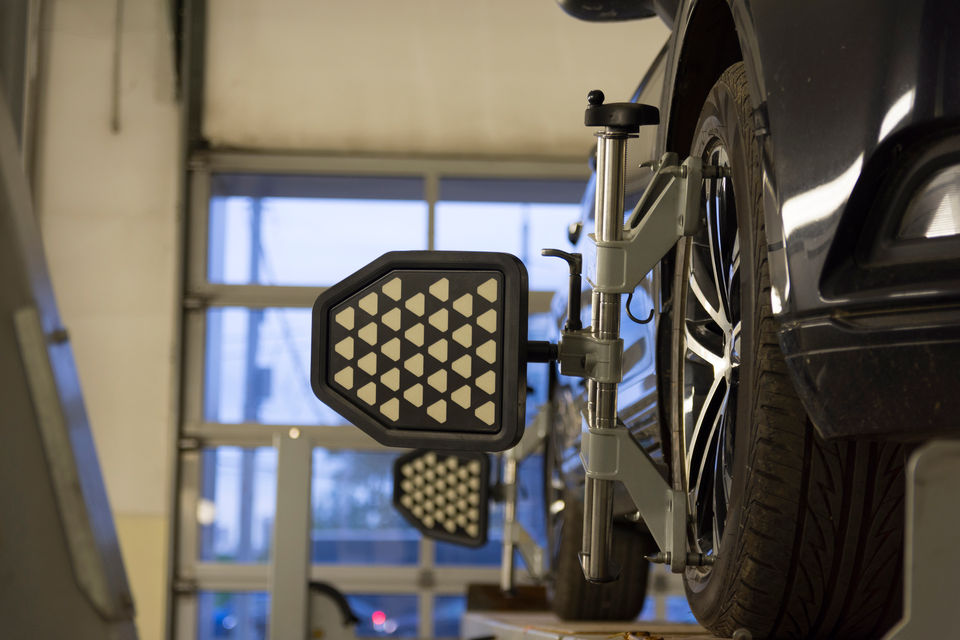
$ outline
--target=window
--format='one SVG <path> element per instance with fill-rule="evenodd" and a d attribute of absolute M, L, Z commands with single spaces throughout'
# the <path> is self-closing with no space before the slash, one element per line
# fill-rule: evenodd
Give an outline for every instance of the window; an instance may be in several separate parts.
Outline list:
<path fill-rule="evenodd" d="M 392 505 L 393 484 L 392 463 L 399 453 L 378 451 L 332 451 L 316 448 L 313 455 L 311 495 L 312 522 L 311 537 L 311 556 L 314 563 L 389 565 L 417 565 L 419 558 L 420 536 L 418 531 L 406 523 Z"/>
<path fill-rule="evenodd" d="M 310 387 L 309 374 L 311 311 L 307 308 L 260 308 L 220 307 L 207 310 L 206 327 L 206 353 L 204 414 L 207 421 L 213 423 L 246 423 L 292 425 L 324 424 L 331 425 L 346 424 L 342 417 L 315 399 Z"/>
<path fill-rule="evenodd" d="M 197 504 L 197 520 L 200 531 L 199 560 L 209 562 L 265 562 L 269 560 L 275 511 L 277 451 L 271 447 L 248 448 L 232 447 L 220 447 L 203 451 L 201 497 Z"/>
<path fill-rule="evenodd" d="M 270 176 L 251 174 L 215 174 L 212 178 L 209 208 L 208 273 L 209 282 L 242 285 L 330 286 L 387 251 L 427 249 L 427 203 L 424 199 L 424 180 L 420 178 L 370 178 L 326 176 Z"/>
<path fill-rule="evenodd" d="M 586 164 L 255 156 L 212 153 L 191 165 L 191 208 L 187 225 L 182 404 L 178 461 L 178 515 L 175 540 L 175 627 L 177 638 L 265 638 L 269 624 L 271 563 L 288 550 L 273 547 L 274 527 L 284 528 L 277 502 L 278 470 L 289 469 L 273 441 L 294 432 L 309 444 L 310 470 L 300 479 L 309 489 L 308 548 L 311 580 L 329 583 L 344 593 L 361 622 L 357 632 L 364 637 L 457 637 L 467 582 L 498 582 L 502 534 L 502 506 L 493 505 L 488 545 L 477 550 L 425 540 L 392 509 L 392 463 L 399 452 L 379 446 L 314 397 L 309 382 L 311 307 L 318 293 L 389 250 L 498 250 L 517 254 L 527 265 L 531 287 L 530 339 L 556 339 L 556 321 L 550 313 L 552 291 L 566 291 L 566 264 L 539 256 L 541 247 L 567 248 L 566 227 L 578 218 L 587 169 Z M 543 540 L 541 461 L 536 457 L 521 464 L 518 513 L 535 538 Z M 546 399 L 548 367 L 540 364 L 529 367 L 528 421 Z"/>
<path fill-rule="evenodd" d="M 267 637 L 267 630 L 269 610 L 269 597 L 267 593 L 259 592 L 211 592 L 205 591 L 198 594 L 197 636 L 199 640 L 262 640 Z"/>

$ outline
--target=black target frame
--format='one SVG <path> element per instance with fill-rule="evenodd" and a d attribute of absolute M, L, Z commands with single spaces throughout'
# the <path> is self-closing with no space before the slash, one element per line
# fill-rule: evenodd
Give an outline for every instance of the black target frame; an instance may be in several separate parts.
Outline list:
<path fill-rule="evenodd" d="M 349 421 L 382 444 L 394 447 L 468 451 L 503 451 L 515 445 L 521 437 L 525 421 L 528 282 L 526 269 L 518 258 L 507 253 L 443 251 L 403 251 L 387 253 L 323 292 L 312 307 L 311 385 L 316 396 Z M 449 428 L 416 429 L 387 424 L 329 383 L 330 365 L 328 358 L 333 308 L 394 271 L 439 271 L 454 279 L 458 272 L 496 272 L 501 277 L 502 319 L 501 342 L 498 346 L 502 365 L 496 400 L 497 414 L 493 425 L 486 431 L 460 431 Z"/>

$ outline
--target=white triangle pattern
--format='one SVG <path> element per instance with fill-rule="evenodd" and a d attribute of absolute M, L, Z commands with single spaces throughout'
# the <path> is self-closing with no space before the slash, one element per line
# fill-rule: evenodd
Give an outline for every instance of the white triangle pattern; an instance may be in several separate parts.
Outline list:
<path fill-rule="evenodd" d="M 383 286 L 382 291 L 388 297 L 395 301 L 399 301 L 402 293 L 402 281 L 396 277 Z"/>
<path fill-rule="evenodd" d="M 348 336 L 335 345 L 335 351 L 346 359 L 351 360 L 354 354 L 354 342 L 352 337 Z"/>
<path fill-rule="evenodd" d="M 442 338 L 428 348 L 428 353 L 435 359 L 440 362 L 446 362 L 448 355 L 448 344 L 446 340 Z"/>
<path fill-rule="evenodd" d="M 492 425 L 496 418 L 496 404 L 490 400 L 484 401 L 478 392 L 491 396 L 496 391 L 496 372 L 485 367 L 496 363 L 498 349 L 495 340 L 481 338 L 475 342 L 475 327 L 489 334 L 497 333 L 497 310 L 486 308 L 481 299 L 494 303 L 498 300 L 498 282 L 493 277 L 452 301 L 450 294 L 450 281 L 444 277 L 431 283 L 426 291 L 408 291 L 405 298 L 403 281 L 396 276 L 375 292 L 369 292 L 356 301 L 356 307 L 347 307 L 334 316 L 336 323 L 353 334 L 335 343 L 335 352 L 355 365 L 344 367 L 334 375 L 334 381 L 344 389 L 353 390 L 359 399 L 373 407 L 379 403 L 380 413 L 395 423 L 400 417 L 400 398 L 416 408 L 424 407 L 424 384 L 407 382 L 406 388 L 401 389 L 401 367 L 436 391 L 447 395 L 426 407 L 427 415 L 442 425 L 448 418 L 448 401 L 469 412 L 484 424 Z M 354 366 L 371 376 L 377 375 L 377 351 L 398 364 L 392 368 L 387 360 L 386 372 L 364 384 L 355 382 Z M 445 369 L 436 369 L 437 363 L 446 363 L 450 353 L 449 339 L 470 352 L 457 358 L 447 366 L 462 379 L 458 386 Z M 405 309 L 424 320 L 404 330 L 401 309 Z M 356 337 L 376 349 L 356 361 Z M 402 340 L 418 349 L 401 363 Z M 356 308 L 375 318 L 358 328 Z M 445 337 L 431 337 L 432 343 L 427 342 L 427 332 L 435 329 L 443 334 L 452 329 Z M 427 314 L 427 294 L 435 301 L 430 304 L 436 310 Z M 481 306 L 475 317 L 474 295 Z M 378 399 L 378 390 L 386 391 L 387 397 Z M 470 378 L 480 364 L 477 379 Z M 379 307 L 387 310 L 377 317 Z M 377 347 L 378 337 L 386 341 Z M 388 300 L 396 302 L 398 306 L 391 306 Z M 450 309 L 458 314 L 451 316 Z"/>
<path fill-rule="evenodd" d="M 449 455 L 445 460 L 428 459 L 428 453 L 411 458 L 409 453 L 401 465 L 401 472 L 404 478 L 399 487 L 401 492 L 399 500 L 401 508 L 429 529 L 442 529 L 451 534 L 459 529 L 468 536 L 477 537 L 480 532 L 479 490 L 487 481 L 481 478 L 482 466 L 475 461 Z M 430 405 L 427 410 L 429 416 L 441 423 L 447 419 L 445 402 L 441 400 Z M 389 419 L 388 402 L 380 408 Z"/>

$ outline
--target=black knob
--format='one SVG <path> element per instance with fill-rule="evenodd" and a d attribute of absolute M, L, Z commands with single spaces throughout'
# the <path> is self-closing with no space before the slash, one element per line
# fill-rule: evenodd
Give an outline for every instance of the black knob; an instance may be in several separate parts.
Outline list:
<path fill-rule="evenodd" d="M 618 131 L 624 133 L 636 133 L 640 126 L 659 124 L 659 109 L 650 105 L 625 102 L 604 104 L 604 93 L 599 90 L 591 90 L 587 96 L 589 105 L 585 111 L 584 122 L 586 126 L 601 126 L 613 131 Z"/>

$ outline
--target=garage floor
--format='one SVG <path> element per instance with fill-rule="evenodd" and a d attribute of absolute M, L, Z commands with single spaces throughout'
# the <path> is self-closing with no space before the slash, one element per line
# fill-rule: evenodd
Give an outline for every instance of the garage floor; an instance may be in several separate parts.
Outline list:
<path fill-rule="evenodd" d="M 678 623 L 625 621 L 627 622 L 565 622 L 550 613 L 534 612 L 515 612 L 511 613 L 468 613 L 464 616 L 461 627 L 463 640 L 474 640 L 492 638 L 499 640 L 557 639 L 570 640 L 593 640 L 619 638 L 624 640 L 643 639 L 684 640 L 703 640 L 715 637 L 699 625 Z"/>

